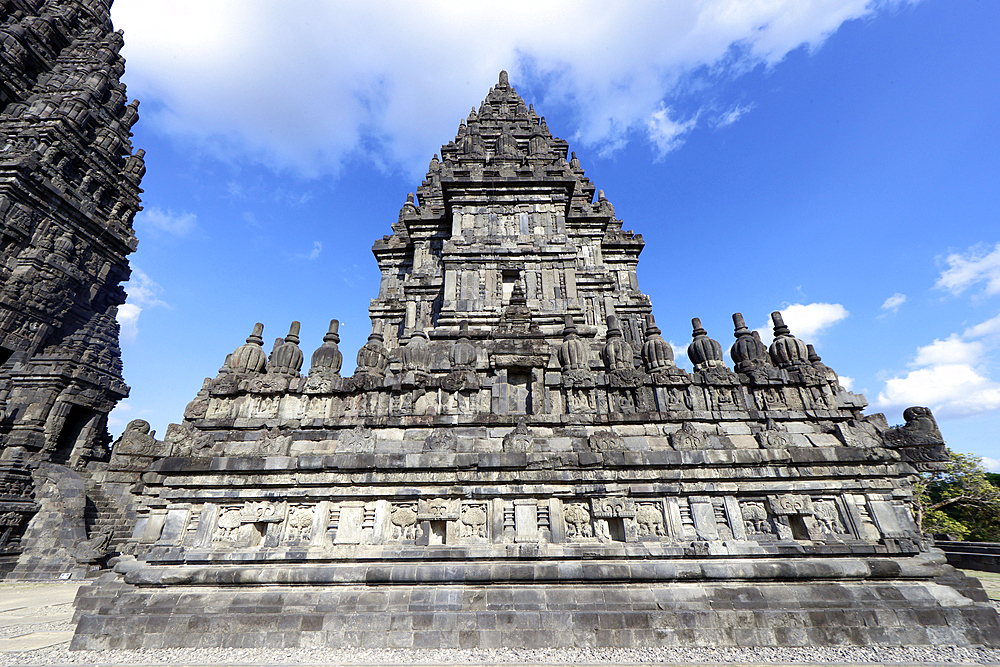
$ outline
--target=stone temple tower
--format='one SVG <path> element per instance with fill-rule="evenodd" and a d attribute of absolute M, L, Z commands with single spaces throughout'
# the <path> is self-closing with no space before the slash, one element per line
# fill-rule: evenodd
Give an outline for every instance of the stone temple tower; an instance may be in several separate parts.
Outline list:
<path fill-rule="evenodd" d="M 130 129 L 138 117 L 136 101 L 129 103 L 121 78 L 124 69 L 122 33 L 114 31 L 109 15 L 111 0 L 0 0 L 0 255 L 0 475 L 13 481 L 4 487 L 0 560 L 9 563 L 33 538 L 20 539 L 28 519 L 38 508 L 25 493 L 65 473 L 84 483 L 71 469 L 110 458 L 107 415 L 129 391 L 122 378 L 116 313 L 126 296 L 120 284 L 129 278 L 127 256 L 138 247 L 131 222 L 139 207 L 140 181 L 145 171 L 142 150 L 133 153 Z M 66 538 L 76 541 L 87 539 L 81 514 L 80 530 Z M 26 464 L 36 471 L 34 483 L 25 486 Z M 41 538 L 49 551 L 60 551 L 50 536 Z M 78 496 L 82 511 L 86 501 Z"/>
<path fill-rule="evenodd" d="M 585 177 L 578 161 L 516 93 L 504 74 L 430 165 L 426 180 L 405 202 L 390 234 L 374 244 L 382 285 L 369 310 L 374 326 L 352 375 L 343 374 L 337 320 L 310 357 L 300 347 L 298 321 L 267 355 L 260 322 L 159 441 L 137 419 L 114 446 L 103 479 L 119 486 L 123 539 L 112 539 L 117 577 L 102 577 L 80 595 L 74 648 L 226 646 L 440 647 L 902 645 L 1000 645 L 1000 620 L 979 585 L 944 566 L 943 556 L 928 547 L 911 517 L 914 474 L 940 465 L 945 445 L 928 409 L 910 407 L 902 427 L 889 427 L 882 415 L 863 415 L 866 399 L 844 390 L 835 373 L 773 313 L 775 341 L 767 348 L 736 313 L 729 365 L 718 342 L 693 317 L 689 372 L 677 367 L 635 277 L 642 238 L 622 230 L 611 205 Z"/>

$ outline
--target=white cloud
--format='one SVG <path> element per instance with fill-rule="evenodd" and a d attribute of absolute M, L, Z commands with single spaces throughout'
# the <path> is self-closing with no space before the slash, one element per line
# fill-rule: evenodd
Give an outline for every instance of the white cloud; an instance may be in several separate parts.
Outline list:
<path fill-rule="evenodd" d="M 595 0 L 488 3 L 355 3 L 303 0 L 281 5 L 282 20 L 274 21 L 274 4 L 265 0 L 172 1 L 116 0 L 112 12 L 116 27 L 125 29 L 130 92 L 156 104 L 144 112 L 145 121 L 165 132 L 186 136 L 218 154 L 235 160 L 249 157 L 307 174 L 336 170 L 350 156 L 359 154 L 375 163 L 413 170 L 456 133 L 457 123 L 483 97 L 501 69 L 508 69 L 513 83 L 545 81 L 544 98 L 534 100 L 540 108 L 566 106 L 577 115 L 576 127 L 555 128 L 582 144 L 603 148 L 621 146 L 637 131 L 648 132 L 650 119 L 677 100 L 694 74 L 714 81 L 736 76 L 759 64 L 773 65 L 802 44 L 814 50 L 842 24 L 902 4 L 905 0 L 770 0 L 766 2 L 735 2 L 731 0 L 686 0 L 667 3 L 608 3 Z M 660 121 L 648 138 L 659 148 L 672 146 L 680 135 Z"/>
<path fill-rule="evenodd" d="M 120 340 L 124 343 L 134 342 L 138 334 L 138 321 L 141 313 L 145 307 L 155 307 L 159 306 L 169 308 L 168 304 L 161 300 L 157 296 L 163 289 L 140 269 L 133 267 L 130 280 L 123 285 L 127 295 L 126 303 L 118 307 L 116 318 L 120 327 Z"/>
<path fill-rule="evenodd" d="M 652 114 L 647 122 L 648 136 L 655 146 L 661 159 L 668 153 L 678 148 L 683 144 L 684 136 L 694 128 L 697 122 L 697 116 L 686 121 L 678 121 L 671 117 L 673 110 L 668 107 L 662 107 Z"/>
<path fill-rule="evenodd" d="M 120 328 L 120 341 L 127 343 L 133 342 L 138 334 L 138 319 L 143 308 L 131 303 L 125 303 L 118 307 L 116 318 Z"/>
<path fill-rule="evenodd" d="M 794 336 L 808 343 L 812 343 L 827 328 L 848 317 L 849 313 L 843 305 L 818 302 L 809 304 L 792 304 L 781 310 L 782 318 Z M 773 341 L 773 327 L 769 323 L 757 330 L 763 342 L 768 345 Z"/>
<path fill-rule="evenodd" d="M 690 363 L 687 354 L 687 345 L 677 345 L 670 341 L 668 342 L 673 352 L 675 364 L 679 367 L 690 367 Z"/>
<path fill-rule="evenodd" d="M 739 104 L 715 119 L 714 123 L 716 127 L 721 128 L 734 124 L 737 120 L 757 106 L 753 103 L 741 106 Z"/>
<path fill-rule="evenodd" d="M 163 210 L 154 206 L 140 212 L 136 217 L 136 224 L 167 234 L 180 237 L 185 237 L 196 228 L 197 218 L 196 213 L 184 213 L 176 214 L 171 210 Z"/>
<path fill-rule="evenodd" d="M 984 468 L 987 472 L 1000 473 L 1000 460 L 989 457 L 982 457 L 982 464 Z"/>
<path fill-rule="evenodd" d="M 974 326 L 966 329 L 962 335 L 965 338 L 977 338 L 996 335 L 1000 334 L 1000 314 L 991 319 Z"/>
<path fill-rule="evenodd" d="M 855 378 L 847 376 L 840 375 L 838 378 L 841 386 L 847 391 L 852 391 L 855 382 Z"/>
<path fill-rule="evenodd" d="M 899 308 L 907 301 L 907 295 L 900 293 L 896 293 L 888 298 L 887 298 L 881 306 L 881 309 L 894 313 L 898 312 Z"/>
<path fill-rule="evenodd" d="M 911 365 L 916 366 L 925 366 L 943 364 L 963 364 L 968 365 L 977 363 L 981 359 L 983 351 L 983 343 L 976 341 L 963 341 L 956 333 L 943 340 L 936 339 L 930 344 L 918 348 L 915 360 Z"/>
<path fill-rule="evenodd" d="M 1000 384 L 983 376 L 969 364 L 939 364 L 911 371 L 905 377 L 889 379 L 875 402 L 880 407 L 903 407 L 917 405 L 930 407 L 940 418 L 952 418 L 989 412 L 1000 408 Z"/>
<path fill-rule="evenodd" d="M 949 266 L 941 275 L 935 287 L 949 291 L 954 295 L 960 294 L 967 289 L 981 282 L 985 282 L 982 294 L 989 295 L 1000 293 L 1000 242 L 991 251 L 981 245 L 972 247 L 965 253 L 954 253 L 947 256 L 944 260 Z"/>
<path fill-rule="evenodd" d="M 961 334 L 955 333 L 944 339 L 935 339 L 932 343 L 918 348 L 913 362 L 909 364 L 913 369 L 904 375 L 889 379 L 875 401 L 875 405 L 884 409 L 897 409 L 915 405 L 929 406 L 940 418 L 956 418 L 1000 410 L 1000 384 L 989 376 L 994 367 L 991 363 L 990 351 L 1000 343 L 1000 315 L 979 324 L 968 328 Z"/>

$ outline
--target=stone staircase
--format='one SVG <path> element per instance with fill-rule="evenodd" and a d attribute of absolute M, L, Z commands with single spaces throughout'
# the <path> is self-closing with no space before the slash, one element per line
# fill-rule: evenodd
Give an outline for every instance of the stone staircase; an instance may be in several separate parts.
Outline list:
<path fill-rule="evenodd" d="M 129 505 L 127 497 L 130 484 L 119 482 L 109 482 L 105 480 L 105 470 L 80 471 L 87 484 L 87 503 L 85 513 L 85 524 L 90 538 L 103 533 L 109 533 L 111 537 L 109 549 L 109 556 L 119 555 L 121 547 L 131 534 L 131 523 L 128 516 Z"/>

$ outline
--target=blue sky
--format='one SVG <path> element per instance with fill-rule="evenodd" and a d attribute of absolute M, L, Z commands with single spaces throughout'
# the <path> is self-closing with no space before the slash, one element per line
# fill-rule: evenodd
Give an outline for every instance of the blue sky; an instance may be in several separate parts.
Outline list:
<path fill-rule="evenodd" d="M 449 3 L 340 5 L 319 0 L 288 1 L 280 18 L 265 0 L 163 1 L 116 0 L 111 17 L 125 31 L 128 93 L 142 101 L 133 144 L 146 150 L 145 209 L 134 220 L 140 243 L 122 311 L 124 373 L 133 393 L 112 415 L 115 435 L 133 418 L 146 418 L 161 435 L 258 321 L 265 322 L 265 341 L 284 335 L 291 320 L 302 321 L 302 345 L 308 359 L 332 317 L 340 319 L 345 374 L 370 330 L 367 309 L 379 286 L 371 244 L 389 231 L 408 192 L 417 189 L 432 154 L 454 137 L 460 119 L 483 99 L 501 67 L 557 135 L 568 140 L 591 180 L 607 194 L 621 220 L 646 240 L 638 275 L 666 338 L 686 347 L 694 316 L 726 347 L 732 342 L 731 313 L 741 311 L 751 326 L 764 327 L 771 310 L 783 310 L 794 334 L 816 346 L 825 361 L 894 424 L 908 405 L 930 405 L 951 448 L 985 457 L 988 467 L 1000 471 L 1000 45 L 1000 4 L 991 0 L 702 2 L 638 3 L 615 9 L 598 2 L 511 3 L 502 10 L 456 8 Z"/>

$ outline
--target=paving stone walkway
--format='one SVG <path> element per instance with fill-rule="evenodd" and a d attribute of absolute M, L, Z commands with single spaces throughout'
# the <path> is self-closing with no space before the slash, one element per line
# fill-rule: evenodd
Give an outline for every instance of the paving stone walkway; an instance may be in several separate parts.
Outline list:
<path fill-rule="evenodd" d="M 78 582 L 68 583 L 0 583 L 0 653 L 18 653 L 68 644 L 72 637 L 74 628 L 72 623 L 73 603 L 77 590 L 82 584 Z"/>

